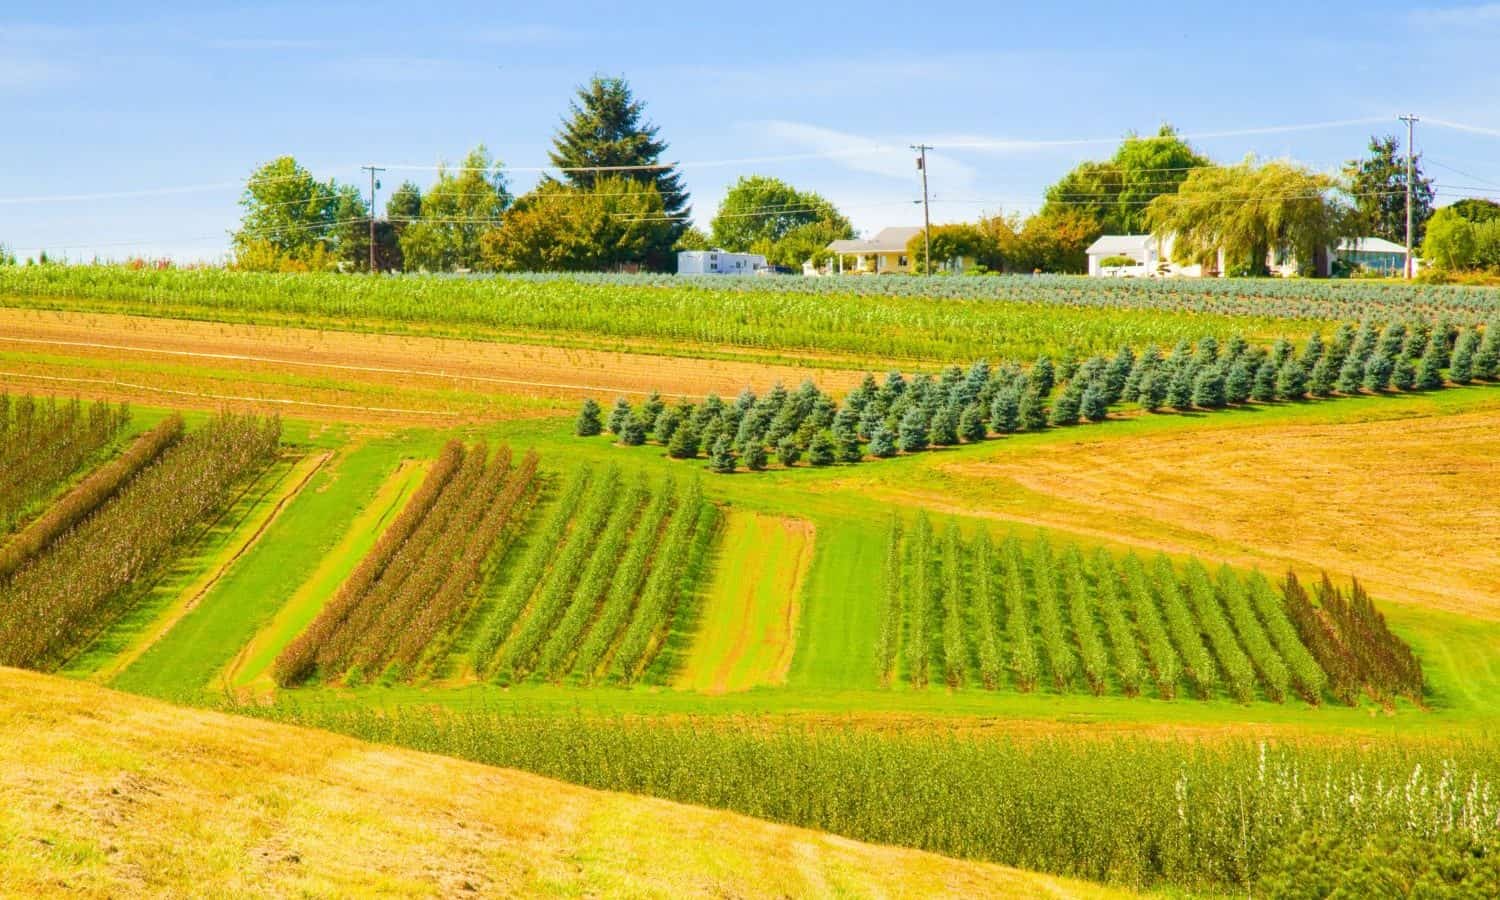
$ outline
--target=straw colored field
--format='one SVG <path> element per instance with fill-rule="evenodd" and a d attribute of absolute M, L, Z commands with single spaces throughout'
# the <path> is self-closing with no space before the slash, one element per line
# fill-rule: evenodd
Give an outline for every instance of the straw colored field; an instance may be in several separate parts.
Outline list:
<path fill-rule="evenodd" d="M 725 524 L 715 574 L 710 584 L 694 644 L 676 686 L 715 693 L 785 683 L 793 654 L 801 593 L 813 550 L 814 530 L 810 522 L 733 511 Z"/>
<path fill-rule="evenodd" d="M 512 418 L 572 410 L 572 400 L 584 396 L 645 396 L 652 391 L 697 396 L 714 391 L 730 397 L 748 385 L 760 390 L 779 378 L 790 386 L 810 376 L 826 388 L 842 390 L 856 383 L 861 373 L 845 370 L 508 343 L 145 318 L 105 314 L 32 311 L 0 308 L 0 383 L 26 390 L 125 398 L 139 402 L 216 408 L 226 402 L 277 409 L 285 414 L 348 421 L 402 422 L 442 426 L 457 420 Z"/>
<path fill-rule="evenodd" d="M 183 709 L 74 682 L 0 669 L 0 840 L 0 884 L 22 896 L 99 896 L 434 895 L 827 896 L 1113 896 L 1119 894 L 1075 882 L 913 851 L 875 846 L 698 807 L 585 789 L 522 773 L 369 744 L 314 731 Z"/>
<path fill-rule="evenodd" d="M 1492 408 L 1456 414 L 1367 421 L 1328 421 L 1140 434 L 1106 433 L 1048 447 L 1046 452 L 997 455 L 993 460 L 959 462 L 947 467 L 949 474 L 972 480 L 993 496 L 1014 485 L 1044 498 L 1028 515 L 1043 524 L 1093 533 L 1105 528 L 1127 542 L 1197 552 L 1277 570 L 1289 565 L 1308 570 L 1322 568 L 1358 576 L 1382 599 L 1420 604 L 1492 619 L 1500 618 L 1500 568 L 1495 565 L 1494 548 L 1500 537 L 1500 511 L 1490 493 L 1500 477 L 1500 445 L 1494 438 L 1496 411 Z"/>

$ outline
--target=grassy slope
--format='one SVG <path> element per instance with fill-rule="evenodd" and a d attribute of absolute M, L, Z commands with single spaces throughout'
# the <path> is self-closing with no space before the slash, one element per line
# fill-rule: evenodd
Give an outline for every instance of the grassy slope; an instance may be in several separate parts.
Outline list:
<path fill-rule="evenodd" d="M 342 896 L 361 893 L 419 896 L 477 891 L 481 895 L 981 896 L 1038 897 L 1118 895 L 1090 885 L 913 851 L 871 845 L 716 811 L 570 786 L 536 776 L 360 742 L 319 732 L 178 708 L 60 679 L 9 670 L 0 672 L 0 848 L 0 883 L 25 896 L 295 895 Z"/>

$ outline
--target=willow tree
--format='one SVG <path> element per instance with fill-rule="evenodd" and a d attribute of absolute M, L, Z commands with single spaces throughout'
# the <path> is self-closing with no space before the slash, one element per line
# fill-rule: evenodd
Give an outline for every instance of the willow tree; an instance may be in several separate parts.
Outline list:
<path fill-rule="evenodd" d="M 1342 237 L 1353 237 L 1358 224 L 1338 193 L 1335 179 L 1284 161 L 1260 163 L 1250 157 L 1238 165 L 1193 169 L 1175 194 L 1159 195 L 1147 208 L 1147 225 L 1160 238 L 1173 237 L 1173 258 L 1184 264 L 1207 262 L 1223 251 L 1227 268 L 1249 274 L 1266 274 L 1268 257 L 1272 251 L 1292 254 L 1303 271 L 1313 270 L 1318 259 Z"/>

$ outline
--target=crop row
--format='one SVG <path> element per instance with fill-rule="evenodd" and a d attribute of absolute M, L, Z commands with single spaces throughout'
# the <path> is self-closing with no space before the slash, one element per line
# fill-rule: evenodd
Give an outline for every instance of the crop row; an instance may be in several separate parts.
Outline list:
<path fill-rule="evenodd" d="M 456 711 L 423 704 L 379 710 L 348 704 L 297 704 L 244 711 L 351 734 L 365 740 L 464 757 L 600 788 L 710 806 L 888 845 L 905 846 L 1176 896 L 1492 896 L 1500 866 L 1500 760 L 1492 740 L 1401 737 L 1281 742 L 1236 738 L 1174 742 L 1153 737 L 1082 738 L 1078 735 L 997 739 L 989 730 L 931 724 L 921 729 L 823 728 L 735 717 L 713 722 L 645 717 L 523 716 L 508 707 Z"/>
<path fill-rule="evenodd" d="M 1382 702 L 1400 695 L 1421 702 L 1421 667 L 1409 647 L 1394 635 L 1357 582 L 1346 595 L 1324 579 L 1315 606 L 1292 578 L 1280 594 L 1258 572 L 1244 577 L 1225 566 L 1214 576 L 1196 559 L 1179 568 L 1161 554 L 1148 565 L 1132 554 L 1118 560 L 1101 549 L 1088 558 L 1074 545 L 1059 551 L 1040 538 L 1028 548 L 1012 536 L 996 547 L 986 533 L 965 542 L 954 523 L 938 539 L 925 513 L 908 530 L 894 524 L 889 538 L 885 588 L 887 599 L 878 655 L 882 683 L 898 678 L 893 647 L 900 641 L 906 649 L 903 677 L 914 688 L 928 685 L 935 665 L 950 688 L 972 683 L 994 691 L 1006 681 L 1024 693 L 1044 681 L 1054 690 L 1137 695 L 1149 684 L 1162 699 L 1174 698 L 1183 684 L 1199 699 L 1224 695 L 1243 703 L 1259 697 L 1280 702 L 1293 693 L 1316 705 L 1330 692 L 1340 702 L 1353 702 L 1361 689 Z"/>
<path fill-rule="evenodd" d="M 1500 322 L 1482 329 L 1418 320 L 1340 326 L 1328 342 L 1316 332 L 1299 348 L 1285 338 L 1261 347 L 1237 337 L 1224 344 L 1207 335 L 1195 343 L 1180 341 L 1167 355 L 1154 345 L 1139 352 L 1126 345 L 1112 355 L 1056 362 L 1044 355 L 1028 368 L 1012 363 L 996 367 L 983 360 L 968 367 L 948 366 L 938 378 L 891 371 L 882 383 L 870 374 L 840 402 L 809 380 L 791 392 L 779 383 L 761 397 L 747 389 L 730 403 L 714 395 L 669 407 L 658 394 L 634 406 L 620 397 L 606 417 L 596 400 L 585 400 L 574 429 L 583 438 L 608 430 L 624 445 L 656 442 L 672 457 L 690 459 L 706 454 L 712 471 L 761 470 L 772 464 L 825 466 L 986 440 L 992 436 L 1103 420 L 1124 404 L 1146 409 L 1212 410 L 1244 404 L 1295 401 L 1389 391 L 1434 390 L 1453 384 L 1500 380 Z"/>
<path fill-rule="evenodd" d="M 184 431 L 181 416 L 171 415 L 149 431 L 137 438 L 122 455 L 93 471 L 38 517 L 0 546 L 0 583 L 113 496 L 136 475 L 179 439 Z"/>
<path fill-rule="evenodd" d="M 279 683 L 289 685 L 319 672 L 324 678 L 344 677 L 350 683 L 369 677 L 412 678 L 432 661 L 435 648 L 446 646 L 470 609 L 487 560 L 513 534 L 514 519 L 525 510 L 536 483 L 537 458 L 531 453 L 516 467 L 507 446 L 492 454 L 482 442 L 470 449 L 453 440 L 446 445 L 419 489 L 317 618 L 279 656 L 274 670 Z"/>
<path fill-rule="evenodd" d="M 49 496 L 59 485 L 112 442 L 129 421 L 129 408 L 123 404 L 114 406 L 99 400 L 86 408 L 76 399 L 62 403 L 50 398 L 42 399 L 27 395 L 13 396 L 0 390 L 0 536 L 11 530 L 33 505 Z"/>
<path fill-rule="evenodd" d="M 0 664 L 48 669 L 60 664 L 130 606 L 132 582 L 156 569 L 190 533 L 229 502 L 235 487 L 266 466 L 277 451 L 280 429 L 278 420 L 224 414 L 177 442 L 98 507 L 22 565 L 0 589 Z"/>
<path fill-rule="evenodd" d="M 716 508 L 704 502 L 698 482 L 651 484 L 646 478 L 625 486 L 614 466 L 600 475 L 588 469 L 577 470 L 526 554 L 509 578 L 474 658 L 475 669 L 502 683 L 534 677 L 557 681 L 567 677 L 589 682 L 605 677 L 627 684 L 642 678 L 656 659 L 695 588 L 717 516 Z"/>

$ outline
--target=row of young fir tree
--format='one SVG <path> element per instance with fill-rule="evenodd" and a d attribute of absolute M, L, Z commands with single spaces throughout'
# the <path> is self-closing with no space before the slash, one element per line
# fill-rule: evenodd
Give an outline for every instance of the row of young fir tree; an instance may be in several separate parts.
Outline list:
<path fill-rule="evenodd" d="M 966 368 L 948 366 L 938 377 L 889 372 L 882 383 L 870 374 L 839 403 L 809 379 L 792 391 L 778 383 L 762 396 L 747 389 L 731 402 L 711 393 L 702 402 L 668 405 L 657 392 L 637 406 L 618 398 L 606 419 L 597 401 L 586 399 L 574 426 L 578 436 L 594 436 L 607 430 L 626 446 L 660 443 L 673 458 L 690 459 L 706 455 L 712 471 L 764 470 L 773 458 L 783 466 L 850 463 L 984 440 L 991 436 L 1102 421 L 1116 404 L 1133 403 L 1144 409 L 1212 410 L 1252 402 L 1274 402 L 1392 390 L 1434 390 L 1451 383 L 1500 380 L 1500 321 L 1482 329 L 1414 320 L 1339 326 L 1329 340 L 1316 332 L 1299 347 L 1283 337 L 1269 347 L 1254 346 L 1237 335 L 1222 344 L 1212 336 L 1180 342 L 1166 354 L 1153 344 L 1140 353 L 1125 345 L 1114 355 L 1058 362 L 1044 355 L 1028 368 L 1012 363 L 993 367 L 983 359 Z"/>

